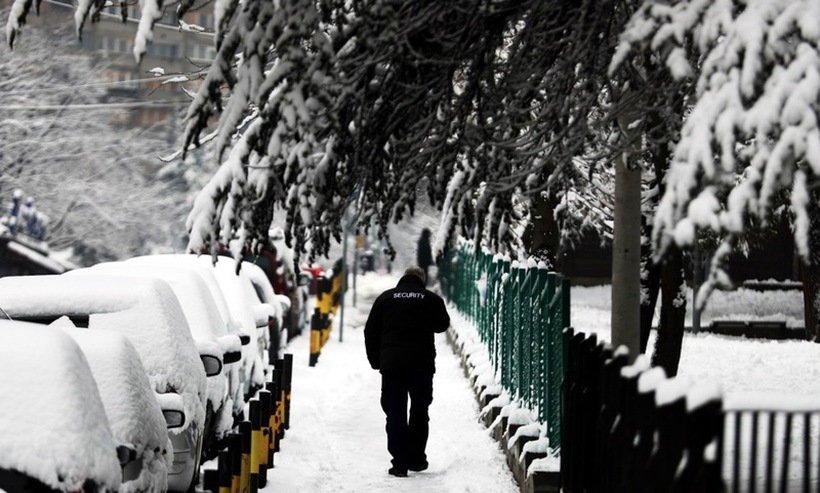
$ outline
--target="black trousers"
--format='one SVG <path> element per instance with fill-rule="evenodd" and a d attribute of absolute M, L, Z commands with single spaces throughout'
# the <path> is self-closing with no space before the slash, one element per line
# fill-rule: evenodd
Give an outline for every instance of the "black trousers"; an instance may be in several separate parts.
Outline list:
<path fill-rule="evenodd" d="M 433 372 L 395 371 L 382 371 L 381 405 L 386 415 L 387 448 L 392 457 L 393 466 L 402 469 L 422 464 L 426 461 L 426 445 L 429 433 L 429 421 L 428 408 L 433 398 Z M 409 418 L 408 415 L 408 396 L 410 401 Z"/>

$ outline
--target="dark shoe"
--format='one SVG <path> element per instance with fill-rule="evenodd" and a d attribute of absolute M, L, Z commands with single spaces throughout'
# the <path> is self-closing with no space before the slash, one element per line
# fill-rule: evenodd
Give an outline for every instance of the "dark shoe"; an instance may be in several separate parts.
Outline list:
<path fill-rule="evenodd" d="M 401 469 L 394 466 L 395 467 L 391 467 L 388 471 L 389 474 L 394 476 L 397 477 L 407 477 L 408 473 L 406 469 Z"/>
<path fill-rule="evenodd" d="M 412 464 L 408 469 L 411 471 L 418 472 L 426 470 L 429 466 L 428 462 L 425 460 L 421 462 L 416 464 Z"/>

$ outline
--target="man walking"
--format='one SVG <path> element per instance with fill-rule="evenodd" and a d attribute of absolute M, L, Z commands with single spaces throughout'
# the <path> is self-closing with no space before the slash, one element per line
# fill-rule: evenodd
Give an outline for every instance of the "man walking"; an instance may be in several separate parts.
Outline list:
<path fill-rule="evenodd" d="M 435 347 L 434 334 L 444 332 L 449 326 L 450 320 L 443 299 L 425 287 L 426 277 L 421 267 L 409 267 L 395 288 L 387 290 L 375 300 L 367 320 L 364 332 L 367 357 L 372 368 L 380 370 L 382 376 L 381 405 L 386 415 L 387 448 L 392 457 L 392 467 L 388 470 L 389 474 L 399 477 L 406 477 L 409 471 L 422 471 L 428 468 L 428 464 L 425 450 L 429 432 L 428 408 L 433 398 L 433 375 L 435 371 Z M 410 402 L 409 420 L 407 411 L 408 395 Z"/>
<path fill-rule="evenodd" d="M 417 245 L 417 265 L 424 271 L 425 277 L 425 287 L 429 278 L 429 267 L 434 264 L 433 256 L 430 241 L 431 233 L 429 229 L 425 228 L 421 232 Z"/>

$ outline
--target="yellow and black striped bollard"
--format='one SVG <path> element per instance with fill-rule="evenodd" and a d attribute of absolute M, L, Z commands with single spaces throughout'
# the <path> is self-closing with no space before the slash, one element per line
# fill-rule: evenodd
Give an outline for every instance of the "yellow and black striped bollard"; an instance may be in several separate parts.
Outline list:
<path fill-rule="evenodd" d="M 244 421 L 240 423 L 239 428 L 242 443 L 240 483 L 240 493 L 246 493 L 250 492 L 250 466 L 251 444 L 251 425 L 250 421 Z"/>
<path fill-rule="evenodd" d="M 231 493 L 241 493 L 242 486 L 241 483 L 242 446 L 241 434 L 237 433 L 231 433 L 229 436 L 229 451 L 231 458 Z"/>
<path fill-rule="evenodd" d="M 261 408 L 260 422 L 261 440 L 259 451 L 259 488 L 264 488 L 267 483 L 267 471 L 269 467 L 269 454 L 271 433 L 270 426 L 270 420 L 271 408 L 270 404 L 271 398 L 271 393 L 267 390 L 261 390 L 258 395 Z"/>
<path fill-rule="evenodd" d="M 249 484 L 249 492 L 254 493 L 258 492 L 259 476 L 259 450 L 261 439 L 261 427 L 260 423 L 261 413 L 261 406 L 259 401 L 255 399 L 250 401 L 249 406 L 249 411 L 251 427 L 251 440 L 250 461 Z"/>
<path fill-rule="evenodd" d="M 218 455 L 218 493 L 231 493 L 232 489 L 231 458 L 231 452 L 228 450 L 221 450 Z"/>
<path fill-rule="evenodd" d="M 282 377 L 282 385 L 284 389 L 285 398 L 284 407 L 284 421 L 283 425 L 284 429 L 289 429 L 290 419 L 290 414 L 292 394 L 293 357 L 292 353 L 286 353 L 284 356 L 283 372 Z"/>

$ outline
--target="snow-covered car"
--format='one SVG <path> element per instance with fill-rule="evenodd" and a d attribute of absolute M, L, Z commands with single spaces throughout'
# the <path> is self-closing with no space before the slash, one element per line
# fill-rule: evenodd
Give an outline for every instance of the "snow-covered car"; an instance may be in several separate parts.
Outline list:
<path fill-rule="evenodd" d="M 143 492 L 162 492 L 168 490 L 168 473 L 167 460 L 172 451 L 166 428 L 182 426 L 185 414 L 177 410 L 180 406 L 171 406 L 164 411 L 160 406 L 143 368 L 142 362 L 132 343 L 123 335 L 113 332 L 88 330 L 75 327 L 66 316 L 41 329 L 50 331 L 56 328 L 71 336 L 84 353 L 96 382 L 114 439 L 122 469 L 122 483 L 119 489 L 120 493 Z"/>
<path fill-rule="evenodd" d="M 240 336 L 242 346 L 249 346 L 252 334 L 245 332 L 241 323 L 232 318 L 224 293 L 212 269 L 196 260 L 196 255 L 178 254 L 160 254 L 134 257 L 123 261 L 129 265 L 152 267 L 184 269 L 195 273 L 205 282 L 214 302 L 214 305 L 226 327 L 227 333 Z M 235 383 L 231 377 L 231 386 L 228 393 L 232 396 L 234 407 L 234 424 L 244 419 L 245 405 L 245 397 L 241 382 Z M 245 370 L 246 362 L 243 355 L 239 364 L 231 365 L 229 372 L 236 375 L 238 380 Z"/>
<path fill-rule="evenodd" d="M 48 325 L 65 315 L 77 327 L 121 333 L 132 342 L 138 353 L 161 408 L 166 409 L 170 403 L 181 400 L 186 420 L 181 427 L 167 429 L 173 448 L 173 456 L 168 473 L 168 490 L 189 492 L 197 482 L 201 455 L 207 395 L 206 374 L 182 308 L 169 285 L 162 280 L 102 275 L 64 275 L 18 276 L 0 278 L 0 303 L 5 315 L 15 319 Z M 172 393 L 174 397 L 163 396 Z"/>
<path fill-rule="evenodd" d="M 0 320 L 0 394 L 4 395 L 0 413 L 0 490 L 8 493 L 37 492 L 70 492 L 83 491 L 116 492 L 121 484 L 121 469 L 114 440 L 95 378 L 81 349 L 73 339 L 59 330 L 48 330 L 18 321 Z"/>
<path fill-rule="evenodd" d="M 243 261 L 240 268 L 245 272 L 253 287 L 259 302 L 268 304 L 274 308 L 274 313 L 269 319 L 268 324 L 269 342 L 268 350 L 270 364 L 282 357 L 282 353 L 286 343 L 289 339 L 285 322 L 291 308 L 291 300 L 287 295 L 275 293 L 263 269 L 252 263 Z"/>
<path fill-rule="evenodd" d="M 233 364 L 241 361 L 241 337 L 237 334 L 228 334 L 229 326 L 223 319 L 217 308 L 215 300 L 202 277 L 192 270 L 179 266 L 138 265 L 121 262 L 104 262 L 88 268 L 71 271 L 68 275 L 105 274 L 160 279 L 168 283 L 181 305 L 200 355 L 217 354 L 221 362 L 220 371 L 206 369 L 208 389 L 208 396 L 203 444 L 203 460 L 211 460 L 225 445 L 225 441 L 234 424 L 234 394 L 231 390 L 239 386 L 239 367 Z"/>
<path fill-rule="evenodd" d="M 305 329 L 309 329 L 309 319 L 310 309 L 308 305 L 310 283 L 311 279 L 300 269 L 296 268 L 293 251 L 286 243 L 284 231 L 281 227 L 272 227 L 269 232 L 269 239 L 276 252 L 278 264 L 276 276 L 284 279 L 284 290 L 281 282 L 273 287 L 277 294 L 285 294 L 291 301 L 291 307 L 286 313 L 285 318 L 288 340 L 301 334 Z"/>
<path fill-rule="evenodd" d="M 270 317 L 275 316 L 276 308 L 260 301 L 245 269 L 241 268 L 237 271 L 237 264 L 233 258 L 220 256 L 215 261 L 211 256 L 188 254 L 158 254 L 131 258 L 123 262 L 145 265 L 181 266 L 188 265 L 196 265 L 204 268 L 216 281 L 215 289 L 222 293 L 228 318 L 240 327 L 239 331 L 251 337 L 251 343 L 243 347 L 243 355 L 240 367 L 240 379 L 243 390 L 243 402 L 249 400 L 257 390 L 265 385 L 265 373 L 269 366 L 268 348 L 270 343 L 269 324 Z"/>
<path fill-rule="evenodd" d="M 231 316 L 241 323 L 246 333 L 253 333 L 252 340 L 256 340 L 256 346 L 247 348 L 245 356 L 247 361 L 253 362 L 242 376 L 245 399 L 249 400 L 258 390 L 264 387 L 266 379 L 265 374 L 273 362 L 269 359 L 269 349 L 271 342 L 271 319 L 277 316 L 277 308 L 260 300 L 247 271 L 258 267 L 248 262 L 241 261 L 238 270 L 235 259 L 225 256 L 218 256 L 215 263 L 211 257 L 201 256 L 196 260 L 212 269 L 225 295 Z"/>

